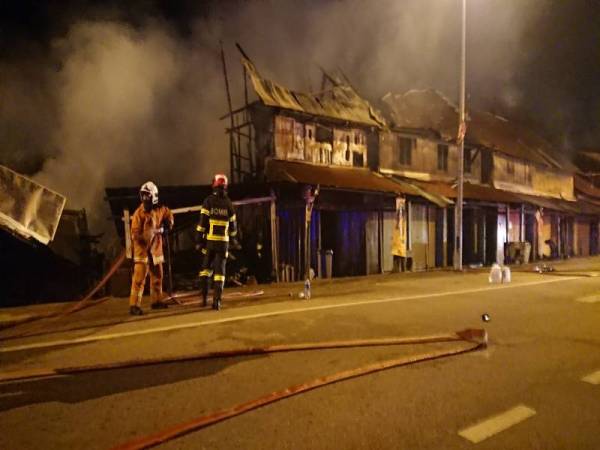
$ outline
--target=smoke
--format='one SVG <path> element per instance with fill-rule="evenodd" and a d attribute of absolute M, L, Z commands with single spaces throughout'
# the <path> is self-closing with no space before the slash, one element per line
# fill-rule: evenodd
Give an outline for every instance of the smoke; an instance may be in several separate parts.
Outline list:
<path fill-rule="evenodd" d="M 227 171 L 229 152 L 223 122 L 217 120 L 227 109 L 218 41 L 224 41 L 235 109 L 243 103 L 242 74 L 234 42 L 240 42 L 263 75 L 298 90 L 319 91 L 321 83 L 320 65 L 330 70 L 341 68 L 358 91 L 375 103 L 387 92 L 402 92 L 415 88 L 434 88 L 457 100 L 460 50 L 460 0 L 328 0 L 271 0 L 253 2 L 185 3 L 188 9 L 166 13 L 149 1 L 124 5 L 117 1 L 104 11 L 70 10 L 60 19 L 61 26 L 49 32 L 43 46 L 24 51 L 22 56 L 0 61 L 0 136 L 2 143 L 0 162 L 26 172 L 36 172 L 36 180 L 68 196 L 68 208 L 87 208 L 94 229 L 109 229 L 108 208 L 102 197 L 106 186 L 136 186 L 151 178 L 159 185 L 207 183 L 214 171 Z M 591 118 L 600 110 L 600 99 L 582 106 L 570 100 L 577 78 L 564 87 L 551 54 L 540 63 L 555 22 L 565 11 L 549 14 L 551 0 L 489 0 L 468 2 L 467 75 L 468 107 L 505 110 L 511 114 L 547 118 L 551 129 L 582 130 L 572 126 L 574 110 Z M 584 132 L 587 142 L 599 137 L 597 126 Z M 547 81 L 547 89 L 538 85 L 539 78 Z"/>
<path fill-rule="evenodd" d="M 37 181 L 67 195 L 69 208 L 86 207 L 93 225 L 103 228 L 108 212 L 103 200 L 104 187 L 140 185 L 150 179 L 161 185 L 205 182 L 214 170 L 224 170 L 227 163 L 225 151 L 224 134 L 217 118 L 223 111 L 222 91 L 215 84 L 219 79 L 213 53 L 203 47 L 193 47 L 177 39 L 167 27 L 156 22 L 150 22 L 138 30 L 122 23 L 100 22 L 84 22 L 73 25 L 66 37 L 54 43 L 54 49 L 65 63 L 56 78 L 58 118 L 52 140 L 59 149 L 58 154 L 49 157 L 35 177 Z"/>

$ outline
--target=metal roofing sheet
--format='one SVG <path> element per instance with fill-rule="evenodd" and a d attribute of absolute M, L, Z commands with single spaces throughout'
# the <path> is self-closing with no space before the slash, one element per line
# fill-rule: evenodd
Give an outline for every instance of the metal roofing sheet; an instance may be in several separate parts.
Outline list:
<path fill-rule="evenodd" d="M 314 185 L 318 184 L 324 187 L 332 187 L 344 189 L 363 191 L 373 191 L 385 193 L 403 194 L 419 196 L 419 190 L 407 184 L 402 185 L 390 179 L 377 174 L 366 168 L 353 168 L 338 166 L 329 166 L 313 165 L 308 163 L 287 161 L 271 159 L 267 162 L 265 171 L 268 180 L 272 182 L 281 182 L 304 183 Z"/>
<path fill-rule="evenodd" d="M 593 215 L 600 214 L 600 206 L 583 200 L 574 201 L 516 193 L 498 189 L 489 186 L 464 183 L 464 198 L 467 200 L 476 200 L 495 203 L 512 204 L 520 204 L 524 203 L 543 208 L 570 214 L 589 214 Z M 416 186 L 421 187 L 426 190 L 449 198 L 455 199 L 457 195 L 456 186 L 444 183 L 413 182 Z"/>
<path fill-rule="evenodd" d="M 318 97 L 311 94 L 294 92 L 270 80 L 262 78 L 254 66 L 250 61 L 243 59 L 242 61 L 250 77 L 253 86 L 256 93 L 265 105 L 301 112 L 317 116 L 326 117 L 363 124 L 371 126 L 382 127 L 387 126 L 384 117 L 375 111 L 368 102 L 359 96 L 352 87 L 342 84 L 333 87 L 328 96 Z"/>
<path fill-rule="evenodd" d="M 579 176 L 574 176 L 574 185 L 576 190 L 581 192 L 586 195 L 600 199 L 600 189 L 596 187 L 591 183 Z"/>
<path fill-rule="evenodd" d="M 0 165 L 0 227 L 27 239 L 32 238 L 46 245 L 54 238 L 66 201 L 65 197 L 6 167 Z"/>

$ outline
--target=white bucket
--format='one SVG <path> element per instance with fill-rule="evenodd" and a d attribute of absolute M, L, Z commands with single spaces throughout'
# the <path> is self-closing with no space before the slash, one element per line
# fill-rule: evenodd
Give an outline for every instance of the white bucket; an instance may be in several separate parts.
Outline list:
<path fill-rule="evenodd" d="M 511 281 L 511 271 L 509 267 L 508 266 L 504 266 L 502 269 L 502 282 L 505 283 L 510 283 Z"/>
<path fill-rule="evenodd" d="M 502 281 L 502 270 L 499 264 L 495 263 L 494 263 L 491 268 L 489 278 L 489 282 L 494 284 L 503 282 Z"/>

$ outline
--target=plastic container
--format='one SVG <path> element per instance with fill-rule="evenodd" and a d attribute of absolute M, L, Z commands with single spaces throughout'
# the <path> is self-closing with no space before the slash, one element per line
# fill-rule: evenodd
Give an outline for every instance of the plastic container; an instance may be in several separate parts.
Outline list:
<path fill-rule="evenodd" d="M 489 282 L 494 284 L 498 284 L 502 282 L 502 270 L 499 264 L 495 263 L 494 263 L 491 268 L 489 278 Z"/>
<path fill-rule="evenodd" d="M 509 267 L 508 266 L 504 266 L 502 269 L 502 283 L 510 283 L 511 281 L 511 271 Z"/>
<path fill-rule="evenodd" d="M 304 283 L 304 299 L 308 299 L 307 300 L 311 299 L 311 284 L 309 279 L 306 279 Z"/>

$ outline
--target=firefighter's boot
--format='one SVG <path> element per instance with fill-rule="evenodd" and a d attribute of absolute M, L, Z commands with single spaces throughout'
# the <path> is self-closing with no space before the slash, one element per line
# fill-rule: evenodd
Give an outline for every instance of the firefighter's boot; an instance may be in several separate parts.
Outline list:
<path fill-rule="evenodd" d="M 200 278 L 200 292 L 202 299 L 202 304 L 203 308 L 208 306 L 208 277 L 204 276 Z"/>
<path fill-rule="evenodd" d="M 217 310 L 217 311 L 221 309 L 221 296 L 222 298 L 223 287 L 221 283 L 215 283 L 213 294 L 213 303 L 212 305 L 213 309 Z"/>
<path fill-rule="evenodd" d="M 139 306 L 135 305 L 134 305 L 130 307 L 130 315 L 139 316 L 139 315 L 143 315 L 143 311 Z"/>

